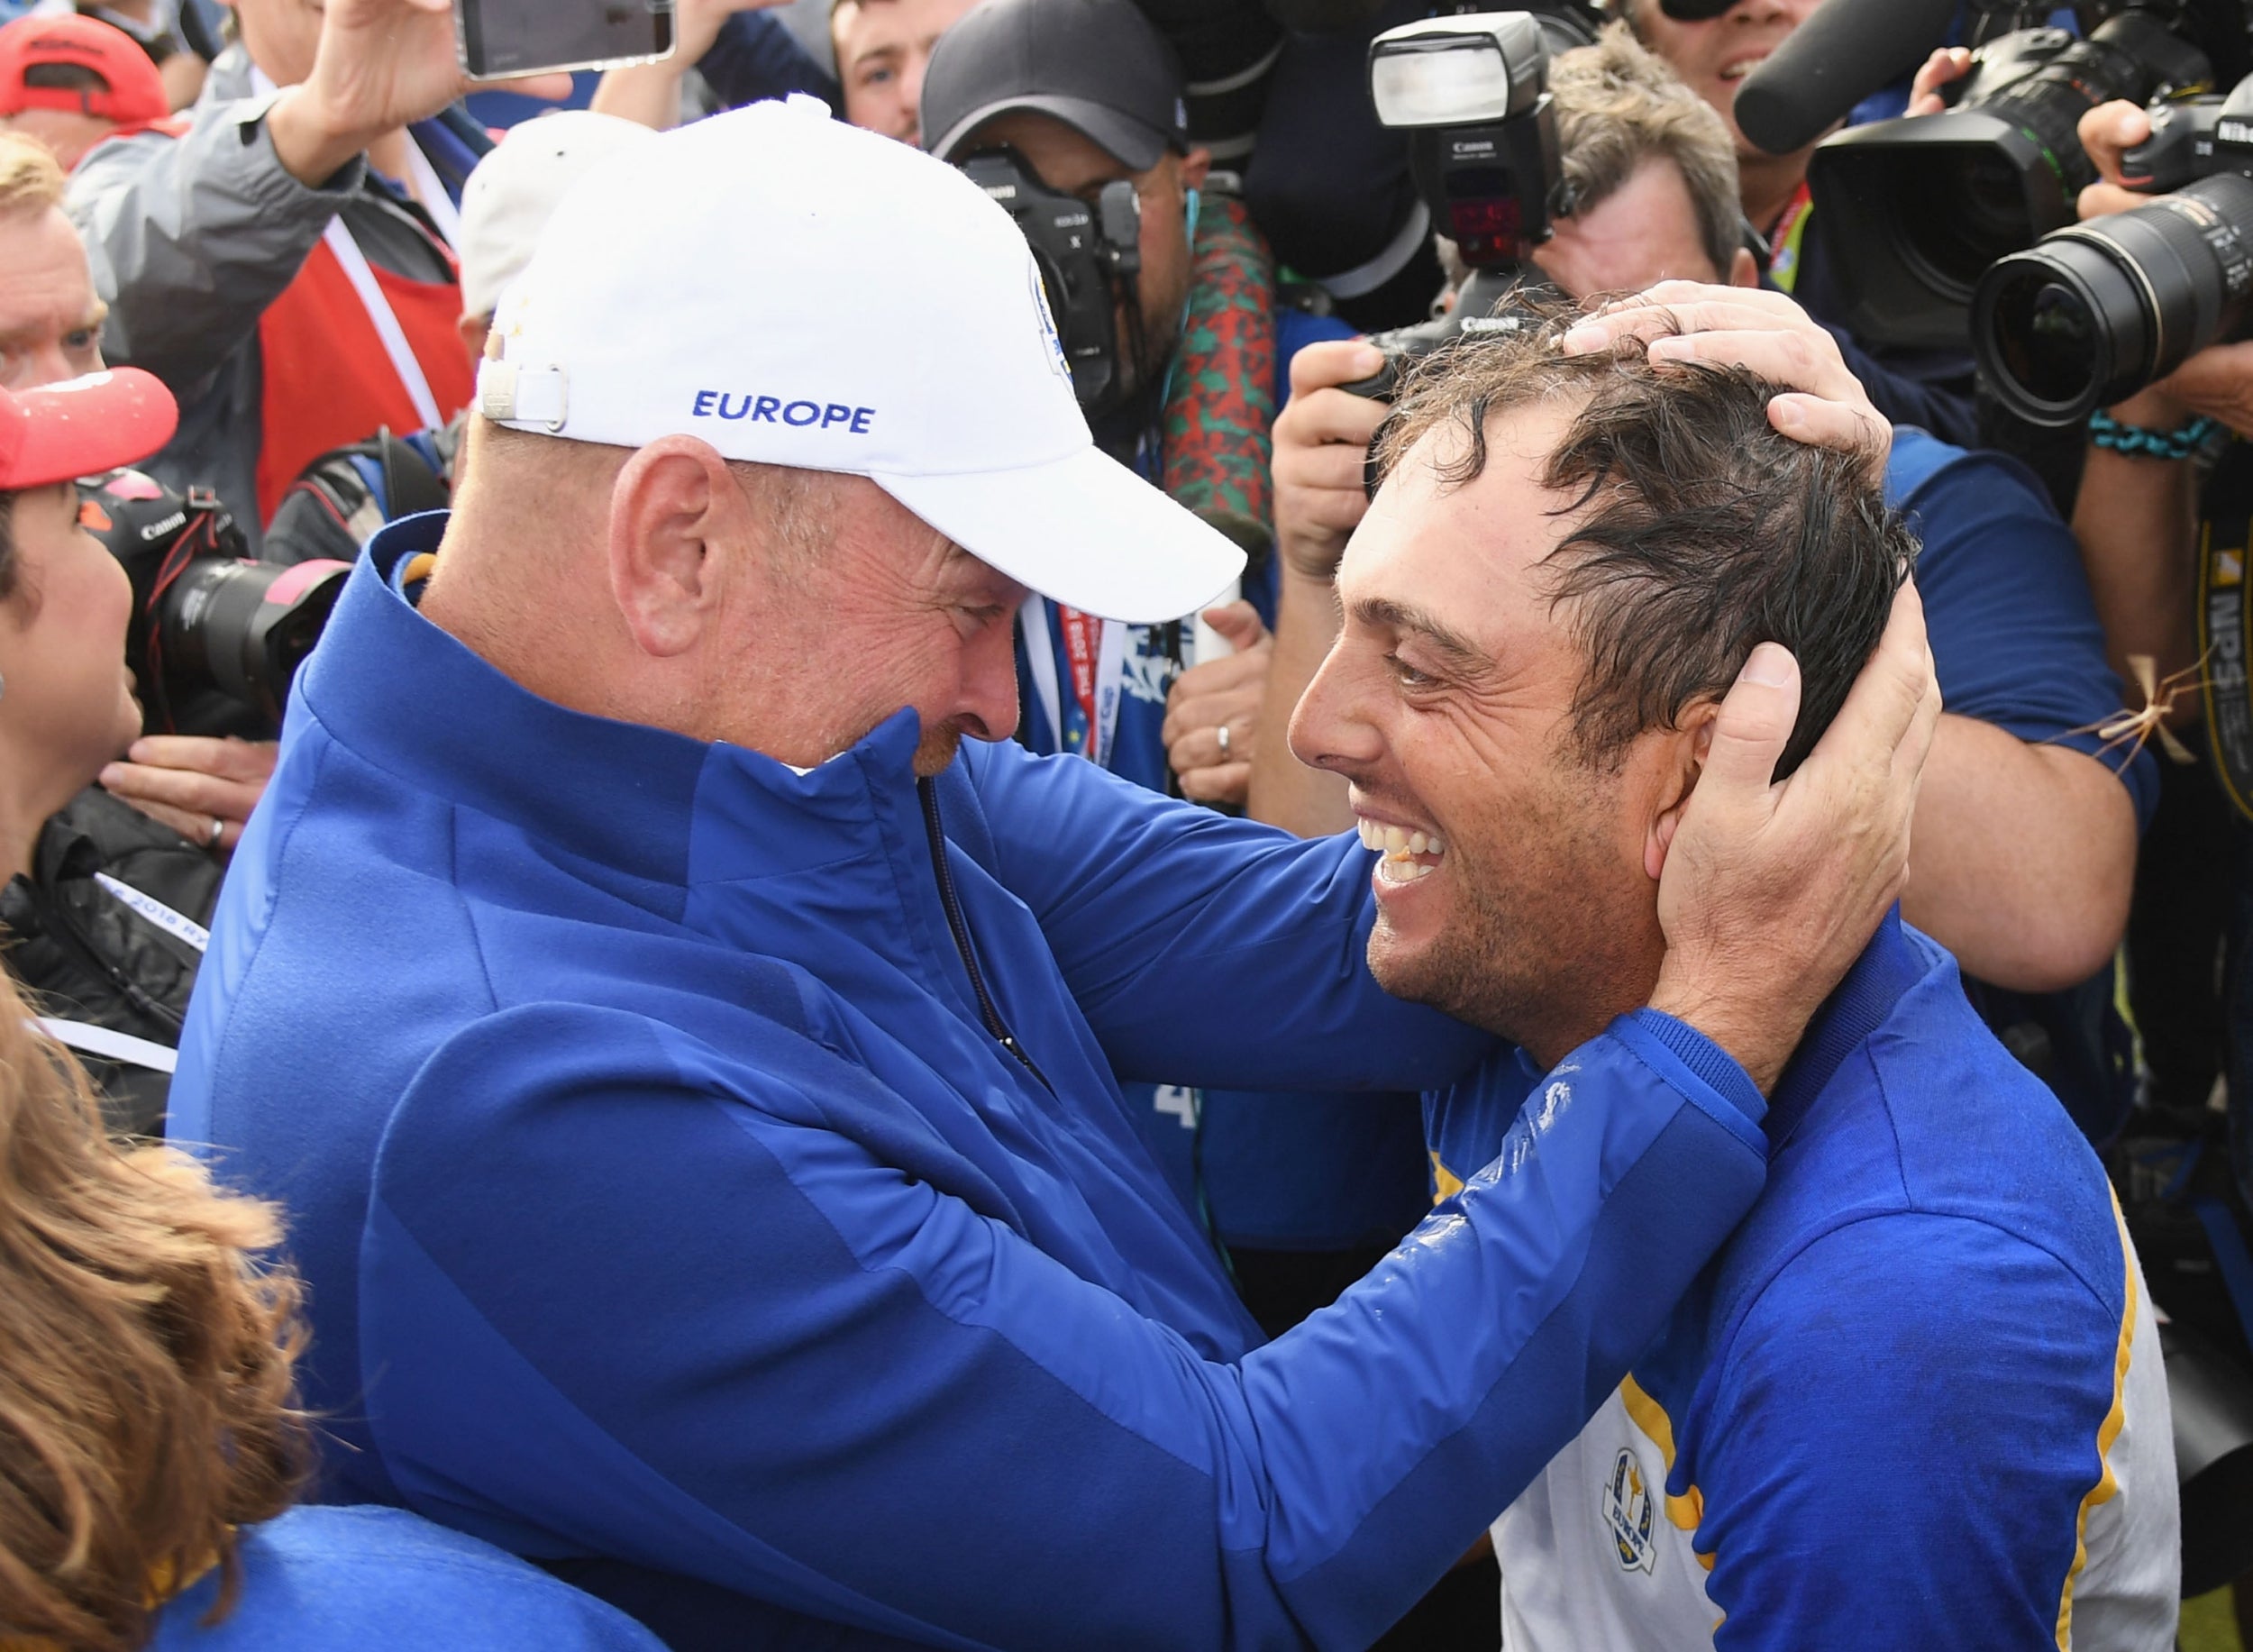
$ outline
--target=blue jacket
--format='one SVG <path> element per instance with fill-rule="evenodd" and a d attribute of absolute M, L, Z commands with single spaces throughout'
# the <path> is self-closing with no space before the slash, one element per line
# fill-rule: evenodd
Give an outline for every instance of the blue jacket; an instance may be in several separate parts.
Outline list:
<path fill-rule="evenodd" d="M 306 1507 L 243 1530 L 238 1547 L 242 1585 L 233 1610 L 216 1625 L 204 1627 L 221 1586 L 215 1568 L 168 1603 L 158 1615 L 149 1652 L 661 1652 L 661 1643 L 630 1618 L 487 1544 L 395 1509 Z"/>
<path fill-rule="evenodd" d="M 1573 1103 L 1533 1110 L 1455 1210 L 1425 1225 L 1344 1301 L 1264 1348 L 1126 1114 L 1114 1074 L 1237 1086 L 1424 1088 L 1470 1066 L 1491 1041 L 1380 991 L 1364 967 L 1371 859 L 1352 837 L 1309 842 L 1155 797 L 1084 763 L 974 744 L 935 782 L 916 782 L 910 713 L 805 775 L 751 752 L 573 714 L 524 692 L 416 615 L 395 580 L 443 527 L 430 516 L 387 529 L 359 566 L 293 702 L 279 768 L 233 865 L 184 1040 L 171 1134 L 217 1146 L 226 1175 L 287 1203 L 315 1318 L 311 1398 L 334 1420 L 336 1481 L 541 1558 L 634 1609 L 676 1644 L 1166 1648 L 1364 1646 L 1420 1594 L 1612 1388 L 1763 1182 L 1762 1102 L 1737 1065 L 1686 1027 L 1646 1010 L 1577 1051 Z"/>

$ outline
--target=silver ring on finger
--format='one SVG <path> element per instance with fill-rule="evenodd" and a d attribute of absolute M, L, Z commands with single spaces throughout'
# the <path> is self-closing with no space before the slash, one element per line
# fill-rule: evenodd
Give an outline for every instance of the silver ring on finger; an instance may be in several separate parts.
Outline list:
<path fill-rule="evenodd" d="M 223 818 L 215 816 L 212 818 L 205 846 L 209 853 L 216 853 L 220 848 L 225 825 Z"/>
<path fill-rule="evenodd" d="M 1224 721 L 1217 728 L 1217 736 L 1220 759 L 1225 763 L 1232 761 L 1231 753 L 1231 731 L 1229 726 Z"/>

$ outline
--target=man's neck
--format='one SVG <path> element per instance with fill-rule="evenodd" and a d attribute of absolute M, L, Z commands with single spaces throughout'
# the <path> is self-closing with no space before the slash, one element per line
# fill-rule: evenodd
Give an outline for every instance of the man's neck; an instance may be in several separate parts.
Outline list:
<path fill-rule="evenodd" d="M 1740 193 L 1747 217 L 1762 234 L 1772 238 L 1782 216 L 1805 178 L 1811 149 L 1786 156 L 1739 155 Z"/>

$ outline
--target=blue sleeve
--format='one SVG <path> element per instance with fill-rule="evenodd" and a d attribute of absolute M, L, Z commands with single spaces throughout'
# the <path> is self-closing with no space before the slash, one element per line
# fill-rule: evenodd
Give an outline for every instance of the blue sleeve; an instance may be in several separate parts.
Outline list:
<path fill-rule="evenodd" d="M 1787 1264 L 1743 1317 L 1723 1353 L 1711 1414 L 1699 1428 L 1698 1461 L 1678 1460 L 1674 1476 L 1697 1482 L 1704 1500 L 1696 1546 L 1713 1556 L 1707 1592 L 1722 1618 L 1716 1652 L 1799 1652 L 1805 1647 L 1980 1647 L 1985 1652 L 2056 1652 L 2062 1592 L 2076 1553 L 2082 1503 L 2100 1481 L 2099 1434 L 2114 1400 L 2120 1316 L 2054 1256 L 1987 1223 L 1949 1215 L 1900 1214 L 1842 1228 L 1819 1238 Z"/>
<path fill-rule="evenodd" d="M 842 96 L 836 82 L 800 46 L 780 20 L 763 13 L 736 13 L 724 23 L 713 46 L 696 66 L 724 107 L 733 108 L 802 91 L 821 98 L 835 111 L 842 108 Z"/>
<path fill-rule="evenodd" d="M 1648 1025 L 1601 1036 L 1575 1052 L 1485 1172 L 1338 1303 L 1235 1364 L 1216 1362 L 1035 1247 L 900 1116 L 863 1068 L 793 1034 L 753 1053 L 714 1051 L 644 1018 L 584 1006 L 537 1005 L 496 1014 L 449 1041 L 410 1085 L 379 1155 L 359 1275 L 368 1416 L 391 1480 L 417 1511 L 539 1558 L 602 1555 L 922 1645 L 990 1648 L 1362 1648 L 1411 1604 L 1592 1413 L 1763 1185 L 1765 1153 L 1739 1091 L 1708 1088 Z"/>
<path fill-rule="evenodd" d="M 1076 758 L 1034 758 L 1014 744 L 966 744 L 957 768 L 971 776 L 990 838 L 994 875 L 1035 915 L 1076 999 L 1120 1080 L 1259 1091 L 1427 1090 L 1447 1082 L 1494 1047 L 1493 1036 L 1383 992 L 1366 967 L 1366 945 L 1375 914 L 1370 880 L 1374 856 L 1352 835 L 1313 840 L 1162 797 Z"/>
<path fill-rule="evenodd" d="M 1993 452 L 1968 452 L 1942 463 L 1902 503 L 1924 543 L 1916 571 L 1946 710 L 1999 726 L 2030 743 L 2053 741 L 2093 754 L 2103 743 L 2095 733 L 2069 733 L 2104 721 L 2123 708 L 2123 687 L 2107 663 L 2104 642 L 2075 538 L 2031 474 L 2012 460 Z M 2127 762 L 2116 754 L 2101 759 L 2118 772 L 2135 802 L 2139 824 L 2148 822 L 2157 797 L 2156 761 L 2148 752 Z"/>

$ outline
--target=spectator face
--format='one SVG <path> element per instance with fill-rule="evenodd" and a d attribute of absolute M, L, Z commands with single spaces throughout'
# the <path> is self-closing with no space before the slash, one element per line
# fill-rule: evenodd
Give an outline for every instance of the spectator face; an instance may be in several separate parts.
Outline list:
<path fill-rule="evenodd" d="M 1705 247 L 1688 187 L 1676 165 L 1663 157 L 1650 157 L 1624 183 L 1592 208 L 1555 222 L 1553 238 L 1534 251 L 1534 261 L 1565 295 L 1577 300 L 1613 292 L 1634 292 L 1669 278 L 1747 286 L 1756 284 L 1756 270 L 1750 251 L 1739 250 L 1729 271 L 1715 270 Z"/>
<path fill-rule="evenodd" d="M 221 0 L 235 12 L 244 46 L 254 62 L 278 87 L 301 84 L 311 73 L 318 50 L 323 13 L 315 0 Z"/>
<path fill-rule="evenodd" d="M 832 16 L 832 32 L 848 122 L 913 144 L 921 142 L 918 113 L 923 78 L 933 49 L 942 33 L 971 7 L 975 0 L 841 0 Z"/>
<path fill-rule="evenodd" d="M 1735 123 L 1733 109 L 1736 94 L 1745 77 L 1770 54 L 1815 10 L 1820 0 L 1741 0 L 1719 17 L 1701 22 L 1681 22 L 1665 17 L 1657 0 L 1634 0 L 1634 23 L 1637 37 L 1727 120 L 1740 156 L 1765 154 L 1748 144 Z"/>
<path fill-rule="evenodd" d="M 1648 990 L 1663 949 L 1645 843 L 1679 737 L 1648 732 L 1601 763 L 1588 763 L 1573 743 L 1569 711 L 1583 670 L 1578 647 L 1546 595 L 1540 562 L 1568 532 L 1571 501 L 1541 487 L 1537 470 L 1577 409 L 1538 406 L 1498 416 L 1488 424 L 1489 460 L 1481 476 L 1459 487 L 1442 487 L 1434 470 L 1461 453 L 1468 439 L 1452 424 L 1437 429 L 1400 461 L 1346 550 L 1336 578 L 1344 629 L 1291 719 L 1291 748 L 1302 762 L 1345 775 L 1364 826 L 1439 839 L 1443 849 L 1379 863 L 1369 964 L 1384 989 L 1526 1043 L 1551 1062 Z"/>
<path fill-rule="evenodd" d="M 0 689 L 0 718 L 31 735 L 50 762 L 56 793 L 66 798 L 85 786 L 140 735 L 141 719 L 123 657 L 132 593 L 122 564 L 80 526 L 80 497 L 74 483 L 16 493 L 10 516 L 15 569 L 14 593 L 0 604 L 0 662 L 5 662 L 5 688 Z"/>
<path fill-rule="evenodd" d="M 19 391 L 78 377 L 101 369 L 100 334 L 105 307 L 94 294 L 84 246 L 59 207 L 47 207 L 33 211 L 0 214 L 0 388 Z"/>
<path fill-rule="evenodd" d="M 1171 356 L 1181 327 L 1192 277 L 1187 216 L 1187 189 L 1201 186 L 1210 159 L 1201 149 L 1183 157 L 1169 153 L 1149 170 L 1136 174 L 1083 133 L 1056 119 L 1037 113 L 1017 112 L 998 117 L 979 129 L 963 152 L 994 143 L 1013 148 L 1049 187 L 1095 205 L 1105 183 L 1131 178 L 1141 202 L 1141 270 L 1136 281 L 1144 348 L 1138 360 L 1132 350 L 1123 305 L 1117 318 L 1122 366 L 1129 393 L 1153 379 Z"/>

